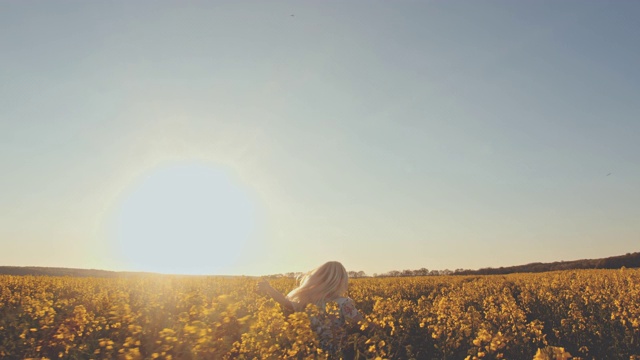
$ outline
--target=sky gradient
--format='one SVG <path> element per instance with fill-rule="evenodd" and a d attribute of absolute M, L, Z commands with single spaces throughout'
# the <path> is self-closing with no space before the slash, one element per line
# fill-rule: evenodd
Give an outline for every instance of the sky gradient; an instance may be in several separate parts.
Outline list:
<path fill-rule="evenodd" d="M 466 269 L 612 256 L 640 250 L 640 41 L 640 1 L 524 1 L 184 2 L 152 1 L 70 2 L 5 1 L 0 3 L 0 256 L 0 265 L 72 267 L 176 273 L 257 275 L 309 270 L 329 260 L 339 260 L 350 270 L 374 273 L 407 269 Z"/>

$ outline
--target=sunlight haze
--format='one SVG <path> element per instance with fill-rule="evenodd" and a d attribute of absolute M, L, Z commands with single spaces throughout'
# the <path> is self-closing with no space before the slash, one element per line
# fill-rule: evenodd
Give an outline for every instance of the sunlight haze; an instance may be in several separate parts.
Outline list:
<path fill-rule="evenodd" d="M 638 251 L 640 236 L 640 41 L 640 1 L 395 1 L 311 2 L 287 1 L 136 2 L 3 1 L 0 10 L 0 265 L 65 267 L 192 274 L 262 275 L 309 270 L 329 260 L 341 261 L 347 269 L 371 274 L 404 269 L 468 269 L 612 256 Z"/>

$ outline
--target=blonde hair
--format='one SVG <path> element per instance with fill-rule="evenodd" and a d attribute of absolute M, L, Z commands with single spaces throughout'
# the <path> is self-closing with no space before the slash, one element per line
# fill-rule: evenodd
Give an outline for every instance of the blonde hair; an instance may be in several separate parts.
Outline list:
<path fill-rule="evenodd" d="M 326 303 L 340 297 L 346 293 L 348 286 L 348 275 L 346 270 L 340 262 L 334 261 L 330 261 L 306 274 L 301 280 L 299 286 L 290 292 L 286 297 L 293 302 L 297 310 L 301 310 L 310 304 L 314 304 L 323 312 L 326 304 Z"/>

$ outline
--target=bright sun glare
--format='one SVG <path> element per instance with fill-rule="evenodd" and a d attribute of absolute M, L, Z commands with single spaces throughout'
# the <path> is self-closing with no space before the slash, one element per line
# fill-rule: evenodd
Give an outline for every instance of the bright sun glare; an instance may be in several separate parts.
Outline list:
<path fill-rule="evenodd" d="M 133 187 L 123 201 L 115 219 L 114 230 L 120 255 L 128 268 L 138 271 L 185 274 L 224 274 L 241 254 L 255 225 L 254 209 L 252 201 L 243 187 L 223 170 L 202 164 L 185 164 L 160 168 L 149 173 Z"/>

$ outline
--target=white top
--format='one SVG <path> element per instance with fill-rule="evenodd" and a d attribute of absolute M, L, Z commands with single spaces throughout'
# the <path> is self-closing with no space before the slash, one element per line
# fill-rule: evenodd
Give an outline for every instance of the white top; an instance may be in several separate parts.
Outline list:
<path fill-rule="evenodd" d="M 361 315 L 356 308 L 353 299 L 346 297 L 340 297 L 328 302 L 329 306 L 326 312 L 322 312 L 317 315 L 310 318 L 312 328 L 318 335 L 321 348 L 331 354 L 335 354 L 343 348 L 343 343 L 346 339 L 346 331 L 345 327 L 346 323 L 351 323 Z M 336 303 L 337 307 L 332 309 L 331 302 Z"/>

